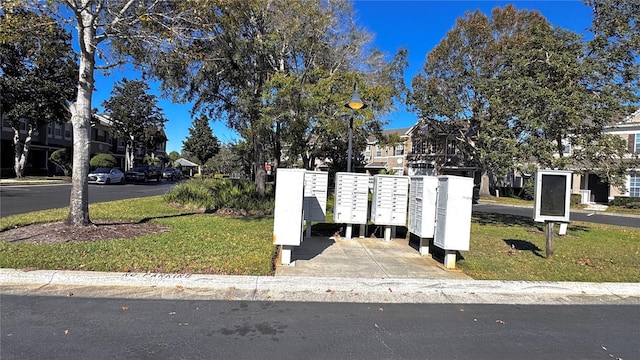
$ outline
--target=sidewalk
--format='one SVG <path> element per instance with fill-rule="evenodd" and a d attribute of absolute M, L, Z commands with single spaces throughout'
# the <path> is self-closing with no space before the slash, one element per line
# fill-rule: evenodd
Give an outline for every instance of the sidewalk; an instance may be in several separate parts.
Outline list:
<path fill-rule="evenodd" d="M 70 184 L 70 179 L 62 177 L 53 177 L 49 178 L 28 179 L 18 180 L 14 178 L 8 179 L 0 179 L 0 186 L 20 186 L 43 185 L 66 184 Z"/>
<path fill-rule="evenodd" d="M 212 300 L 388 303 L 515 304 L 613 304 L 640 305 L 640 283 L 527 282 L 523 281 L 485 281 L 473 280 L 461 272 L 446 270 L 431 258 L 422 256 L 404 240 L 397 239 L 389 242 L 378 239 L 333 240 L 313 237 L 304 241 L 303 246 L 294 251 L 295 266 L 278 266 L 275 276 L 233 276 L 192 274 L 116 273 L 44 270 L 30 271 L 0 269 L 0 290 L 3 295 L 101 297 L 122 298 Z"/>

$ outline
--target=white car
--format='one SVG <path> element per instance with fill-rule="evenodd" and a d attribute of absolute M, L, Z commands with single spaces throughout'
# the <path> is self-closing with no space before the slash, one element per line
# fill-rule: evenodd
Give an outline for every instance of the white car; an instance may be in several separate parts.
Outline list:
<path fill-rule="evenodd" d="M 125 175 L 122 171 L 117 168 L 98 168 L 88 174 L 88 183 L 106 184 L 110 184 L 114 183 L 123 184 L 125 183 Z"/>

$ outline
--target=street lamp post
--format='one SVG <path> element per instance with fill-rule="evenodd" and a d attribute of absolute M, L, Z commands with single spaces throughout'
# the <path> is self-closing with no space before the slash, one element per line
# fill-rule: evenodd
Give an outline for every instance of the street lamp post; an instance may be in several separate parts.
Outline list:
<path fill-rule="evenodd" d="M 363 109 L 368 106 L 361 100 L 360 96 L 357 91 L 357 83 L 354 83 L 354 89 L 351 100 L 344 106 L 351 109 L 350 119 L 349 123 L 348 142 L 347 172 L 351 172 L 352 154 L 353 123 L 354 117 L 354 110 Z"/>

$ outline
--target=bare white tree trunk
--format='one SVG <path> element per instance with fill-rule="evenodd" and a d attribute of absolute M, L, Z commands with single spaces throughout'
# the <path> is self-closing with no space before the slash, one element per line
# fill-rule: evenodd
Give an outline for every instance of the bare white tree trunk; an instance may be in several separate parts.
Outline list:
<path fill-rule="evenodd" d="M 127 141 L 125 151 L 125 171 L 131 170 L 134 166 L 135 152 L 133 140 L 133 135 L 131 141 Z"/>
<path fill-rule="evenodd" d="M 33 126 L 29 123 L 27 135 L 23 143 L 20 139 L 19 132 L 19 128 L 14 128 L 14 153 L 15 155 L 14 170 L 16 174 L 16 178 L 21 179 L 23 178 L 24 170 L 26 165 L 31 144 L 32 140 L 33 130 Z"/>
<path fill-rule="evenodd" d="M 72 184 L 70 197 L 69 214 L 67 218 L 67 224 L 75 226 L 85 226 L 90 224 L 88 205 L 88 181 L 90 146 L 91 113 L 92 95 L 94 80 L 96 37 L 94 24 L 96 15 L 91 13 L 91 7 L 86 7 L 78 10 L 77 16 L 78 20 L 78 34 L 80 49 L 79 80 L 77 100 L 71 109 L 73 132 L 73 157 Z"/>
<path fill-rule="evenodd" d="M 491 196 L 490 189 L 490 178 L 488 172 L 485 170 L 483 170 L 481 177 L 480 189 L 479 190 L 479 195 L 482 196 L 486 197 Z"/>

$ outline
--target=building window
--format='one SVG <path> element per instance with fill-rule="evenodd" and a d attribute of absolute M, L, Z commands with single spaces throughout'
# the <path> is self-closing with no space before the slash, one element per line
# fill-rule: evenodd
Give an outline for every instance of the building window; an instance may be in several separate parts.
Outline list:
<path fill-rule="evenodd" d="M 7 119 L 4 119 L 2 122 L 2 127 L 6 129 L 12 129 L 11 125 Z"/>
<path fill-rule="evenodd" d="M 640 176 L 631 176 L 630 179 L 630 196 L 633 197 L 640 197 Z"/>
<path fill-rule="evenodd" d="M 71 125 L 69 124 L 64 124 L 64 138 L 67 139 L 71 139 Z"/>
<path fill-rule="evenodd" d="M 397 144 L 395 151 L 395 155 L 398 156 L 404 155 L 404 146 L 403 144 L 399 144 L 398 146 Z"/>
<path fill-rule="evenodd" d="M 50 122 L 47 126 L 47 134 L 49 138 L 53 137 L 53 124 L 51 123 Z"/>
<path fill-rule="evenodd" d="M 456 143 L 456 139 L 454 138 L 447 138 L 446 147 L 446 154 L 448 155 L 452 155 L 457 153 Z"/>
<path fill-rule="evenodd" d="M 27 132 L 27 121 L 22 119 L 19 122 L 19 130 L 22 132 Z"/>
<path fill-rule="evenodd" d="M 376 157 L 381 157 L 382 155 L 382 151 L 380 147 L 378 146 L 376 146 Z"/>
<path fill-rule="evenodd" d="M 572 152 L 571 143 L 570 139 L 562 139 L 562 142 L 563 154 L 571 154 Z"/>
<path fill-rule="evenodd" d="M 107 142 L 106 132 L 105 131 L 101 129 L 97 129 L 95 140 L 95 141 L 100 142 Z"/>
<path fill-rule="evenodd" d="M 640 133 L 636 133 L 635 136 L 635 152 L 636 154 L 640 154 Z"/>
<path fill-rule="evenodd" d="M 62 138 L 62 128 L 61 124 L 55 123 L 54 126 L 54 134 L 55 138 Z"/>

